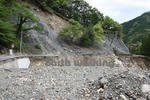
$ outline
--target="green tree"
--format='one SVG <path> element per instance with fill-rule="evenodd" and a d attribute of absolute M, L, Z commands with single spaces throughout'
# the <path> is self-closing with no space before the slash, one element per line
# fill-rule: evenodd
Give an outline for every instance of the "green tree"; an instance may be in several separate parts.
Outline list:
<path fill-rule="evenodd" d="M 0 2 L 0 37 L 1 45 L 6 46 L 11 46 L 9 45 L 13 43 L 17 46 L 15 47 L 18 47 L 19 38 L 21 37 L 21 33 L 25 31 L 32 30 L 30 29 L 42 30 L 42 28 L 38 26 L 29 27 L 25 24 L 33 22 L 32 23 L 38 22 L 38 18 L 25 6 L 27 5 L 23 5 L 19 4 L 16 0 L 3 0 L 1 1 Z M 16 21 L 17 18 L 16 27 L 14 23 Z M 13 26 L 11 23 L 13 19 Z"/>
<path fill-rule="evenodd" d="M 142 54 L 146 56 L 150 56 L 150 35 L 149 35 L 145 36 L 145 37 L 142 42 L 141 53 Z"/>
<path fill-rule="evenodd" d="M 93 26 L 88 26 L 88 27 L 84 29 L 84 33 L 80 40 L 80 45 L 83 46 L 90 46 L 94 44 L 95 39 L 95 35 L 92 33 L 94 33 Z"/>
<path fill-rule="evenodd" d="M 83 0 L 73 0 L 71 4 L 72 5 L 74 6 L 71 6 L 71 9 L 73 10 L 71 10 L 73 14 L 72 17 L 77 21 L 78 21 L 85 26 L 88 26 L 98 24 L 96 23 L 103 20 L 103 14 L 100 13 L 96 8 L 92 8 L 88 3 Z M 78 18 L 77 20 L 75 19 Z"/>
<path fill-rule="evenodd" d="M 87 13 L 91 14 L 88 16 L 90 16 L 91 24 L 93 25 L 98 24 L 96 23 L 100 21 L 101 23 L 104 21 L 104 17 L 103 14 L 98 11 L 98 9 L 94 8 L 92 9 Z"/>
<path fill-rule="evenodd" d="M 14 9 L 12 10 L 16 12 L 14 13 L 17 13 L 17 26 L 16 24 L 17 28 L 16 33 L 19 38 L 20 36 L 23 31 L 27 31 L 33 29 L 38 29 L 38 26 L 28 27 L 27 27 L 26 23 L 36 23 L 40 20 L 26 7 L 25 3 L 24 5 L 22 5 L 18 3 L 16 3 Z"/>
<path fill-rule="evenodd" d="M 29 23 L 31 24 L 36 23 L 39 21 L 38 17 L 37 17 L 32 13 L 34 12 L 29 11 L 31 10 L 27 8 L 26 5 L 26 4 L 15 3 L 15 7 L 13 7 L 13 11 L 17 14 L 14 16 L 17 16 L 16 32 L 18 38 L 20 38 L 20 54 L 22 49 L 22 45 L 23 39 L 22 40 L 23 34 L 23 32 L 28 31 L 34 29 L 40 31 L 44 30 L 43 29 L 42 27 L 35 25 L 30 26 Z"/>
<path fill-rule="evenodd" d="M 13 25 L 9 22 L 9 20 L 8 16 L 11 16 L 11 10 L 7 7 L 5 6 L 3 1 L 0 1 L 0 41 L 1 45 L 5 46 L 3 47 L 8 47 L 11 45 L 9 44 L 15 43 L 17 39 L 16 40 L 16 35 L 14 33 L 15 29 Z"/>
<path fill-rule="evenodd" d="M 119 37 L 121 37 L 122 31 L 122 26 L 118 23 L 109 17 L 107 16 L 104 18 L 103 27 L 105 31 L 105 33 L 110 34 L 118 34 Z"/>
<path fill-rule="evenodd" d="M 90 26 L 91 24 L 94 25 L 98 22 L 101 21 L 103 21 L 103 14 L 100 13 L 96 8 L 92 8 L 85 0 L 43 0 L 45 1 L 41 0 L 31 0 L 38 3 L 35 4 L 39 5 L 39 4 L 46 8 L 48 7 L 51 8 L 58 13 L 65 17 L 69 19 L 73 19 L 77 21 L 81 24 L 85 26 Z"/>
<path fill-rule="evenodd" d="M 88 28 L 84 28 L 84 33 L 80 40 L 80 45 L 85 46 L 90 46 L 98 42 L 99 43 L 103 44 L 102 38 L 103 40 L 104 36 L 104 34 L 103 36 L 104 31 L 102 27 L 101 22 L 98 22 L 96 25 L 87 27 Z"/>
<path fill-rule="evenodd" d="M 61 33 L 60 31 L 60 36 L 61 36 L 66 40 L 76 44 L 84 46 L 88 46 L 92 45 L 97 42 L 103 43 L 102 42 L 101 40 L 102 40 L 104 36 L 103 37 L 103 32 L 104 32 L 100 22 L 99 21 L 96 25 L 88 27 L 89 28 L 84 27 L 78 22 L 72 19 L 70 20 L 69 21 L 70 24 L 65 27 Z"/>
<path fill-rule="evenodd" d="M 108 33 L 108 35 L 111 31 L 113 27 L 113 24 L 116 22 L 108 16 L 105 16 L 103 24 L 103 28 L 105 29 L 105 33 Z"/>
<path fill-rule="evenodd" d="M 1 45 L 6 46 L 4 47 L 8 47 L 11 45 L 9 44 L 15 43 L 16 37 L 16 35 L 14 33 L 15 29 L 14 29 L 13 25 L 8 22 L 7 22 L 0 20 L 0 41 Z"/>
<path fill-rule="evenodd" d="M 1 0 L 0 2 L 7 7 L 10 8 L 15 4 L 16 0 Z"/>
<path fill-rule="evenodd" d="M 104 31 L 102 27 L 101 22 L 99 22 L 95 25 L 94 26 L 93 28 L 94 32 L 93 30 L 94 38 L 95 36 L 94 42 L 98 42 L 102 43 L 102 41 L 101 40 L 105 37 L 103 35 Z"/>
<path fill-rule="evenodd" d="M 90 46 L 98 42 L 98 43 L 103 44 L 102 38 L 103 40 L 104 38 L 104 31 L 102 27 L 101 22 L 98 22 L 96 25 L 87 27 L 88 28 L 84 28 L 84 33 L 80 40 L 80 45 L 85 46 Z"/>

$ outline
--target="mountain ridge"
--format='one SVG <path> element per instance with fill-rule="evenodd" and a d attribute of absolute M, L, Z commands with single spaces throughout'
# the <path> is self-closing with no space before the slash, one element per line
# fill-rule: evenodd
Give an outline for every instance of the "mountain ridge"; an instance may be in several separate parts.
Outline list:
<path fill-rule="evenodd" d="M 129 47 L 130 51 L 134 53 L 136 52 L 134 52 L 135 50 L 135 49 L 139 49 L 142 44 L 142 42 L 145 38 L 147 36 L 150 34 L 150 11 L 149 11 L 147 12 L 146 12 L 139 16 L 134 19 L 131 20 L 122 24 L 123 28 L 123 32 L 124 36 L 123 39 L 127 46 Z M 133 48 L 134 50 L 132 51 Z"/>

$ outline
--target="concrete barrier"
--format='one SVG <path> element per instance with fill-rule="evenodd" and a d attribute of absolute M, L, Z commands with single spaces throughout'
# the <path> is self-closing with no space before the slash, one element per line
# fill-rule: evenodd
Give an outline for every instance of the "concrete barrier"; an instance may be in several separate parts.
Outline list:
<path fill-rule="evenodd" d="M 17 64 L 18 68 L 29 68 L 30 64 L 30 59 L 28 58 L 19 58 L 21 59 L 17 59 Z"/>
<path fill-rule="evenodd" d="M 29 68 L 30 64 L 30 60 L 27 56 L 26 58 L 13 58 L 3 61 L 0 62 L 0 68 L 10 69 L 19 68 Z"/>

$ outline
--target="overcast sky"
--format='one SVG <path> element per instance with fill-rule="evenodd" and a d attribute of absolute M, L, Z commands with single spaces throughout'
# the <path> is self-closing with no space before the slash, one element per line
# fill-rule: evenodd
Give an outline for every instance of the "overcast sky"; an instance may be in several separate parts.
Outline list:
<path fill-rule="evenodd" d="M 116 21 L 121 22 L 119 23 L 125 22 L 134 18 L 140 15 L 145 12 L 150 11 L 150 0 L 85 0 L 92 6 L 98 8 L 100 12 L 101 12 L 105 15 L 107 15 L 114 19 Z"/>

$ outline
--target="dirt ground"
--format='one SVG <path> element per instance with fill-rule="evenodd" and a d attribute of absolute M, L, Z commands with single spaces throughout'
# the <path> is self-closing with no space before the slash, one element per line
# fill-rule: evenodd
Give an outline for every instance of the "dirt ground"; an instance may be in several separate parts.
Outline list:
<path fill-rule="evenodd" d="M 97 66 L 92 67 L 90 66 L 86 67 L 82 66 L 82 67 L 73 66 L 53 67 L 49 66 L 43 67 L 32 66 L 31 68 L 27 69 L 0 69 L 0 100 L 146 100 L 149 90 L 147 93 L 143 93 L 140 87 L 144 84 L 150 84 L 150 72 L 146 70 L 143 70 L 138 68 L 116 67 L 113 68 L 111 67 Z M 126 97 L 128 99 L 120 99 L 120 94 L 122 97 L 122 95 Z"/>

